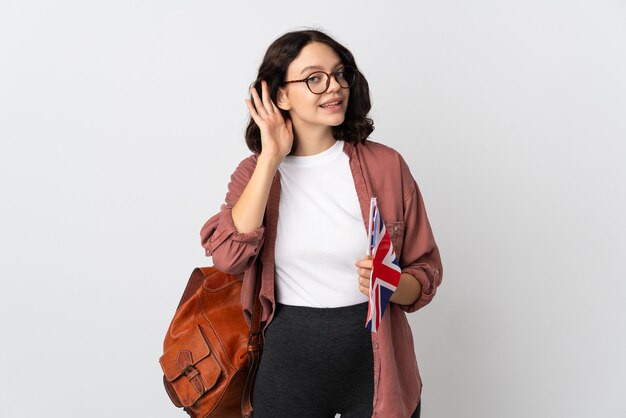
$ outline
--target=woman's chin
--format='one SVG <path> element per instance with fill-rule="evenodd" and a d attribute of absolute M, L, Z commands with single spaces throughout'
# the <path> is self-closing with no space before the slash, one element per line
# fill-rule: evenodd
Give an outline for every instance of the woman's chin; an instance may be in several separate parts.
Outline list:
<path fill-rule="evenodd" d="M 331 118 L 331 119 L 328 124 L 331 126 L 335 127 L 341 125 L 345 120 L 345 115 L 336 115 L 335 117 Z"/>

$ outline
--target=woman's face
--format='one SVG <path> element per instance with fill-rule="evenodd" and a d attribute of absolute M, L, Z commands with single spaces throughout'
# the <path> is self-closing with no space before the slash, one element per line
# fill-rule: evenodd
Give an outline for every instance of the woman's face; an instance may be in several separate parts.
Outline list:
<path fill-rule="evenodd" d="M 278 107 L 289 111 L 292 120 L 296 129 L 301 129 L 337 126 L 343 124 L 348 103 L 350 88 L 341 88 L 334 76 L 330 78 L 329 88 L 323 94 L 315 94 L 310 91 L 305 82 L 287 84 L 280 89 L 278 97 Z M 318 70 L 330 74 L 342 67 L 343 63 L 337 53 L 329 46 L 323 43 L 313 42 L 305 46 L 295 60 L 289 65 L 286 76 L 286 81 L 305 79 Z"/>

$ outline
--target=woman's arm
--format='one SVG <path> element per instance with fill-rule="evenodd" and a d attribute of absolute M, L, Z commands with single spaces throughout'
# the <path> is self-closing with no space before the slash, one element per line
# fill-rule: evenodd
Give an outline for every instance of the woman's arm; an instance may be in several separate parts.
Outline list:
<path fill-rule="evenodd" d="M 254 87 L 249 88 L 253 99 L 245 99 L 252 118 L 259 127 L 261 135 L 262 150 L 258 158 L 256 167 L 249 182 L 232 211 L 234 225 L 240 233 L 249 232 L 261 226 L 273 178 L 280 163 L 291 150 L 293 142 L 293 130 L 291 120 L 285 121 L 280 111 L 270 98 L 267 83 L 262 80 L 262 100 Z"/>
<path fill-rule="evenodd" d="M 400 281 L 395 291 L 389 300 L 392 302 L 402 305 L 412 305 L 419 297 L 421 295 L 422 287 L 421 283 L 414 277 L 407 273 L 402 273 L 400 277 Z M 367 256 L 356 262 L 359 288 L 360 292 L 369 297 L 370 279 L 372 264 L 371 256 Z"/>
<path fill-rule="evenodd" d="M 234 225 L 239 233 L 247 233 L 261 227 L 273 178 L 280 162 L 275 159 L 265 158 L 262 154 L 258 157 L 256 166 L 252 175 L 247 185 L 236 203 L 232 209 L 232 217 Z"/>
<path fill-rule="evenodd" d="M 258 157 L 252 155 L 241 162 L 231 177 L 224 203 L 221 207 L 220 212 L 209 219 L 203 226 L 200 232 L 202 245 L 206 251 L 206 255 L 212 257 L 214 266 L 225 273 L 236 275 L 246 270 L 254 261 L 264 240 L 264 226 L 243 233 L 238 231 L 234 223 L 232 213 L 233 208 L 239 200 L 254 173 Z"/>
<path fill-rule="evenodd" d="M 433 298 L 442 280 L 442 265 L 438 247 L 435 242 L 420 191 L 404 160 L 400 156 L 400 166 L 402 179 L 401 184 L 409 185 L 403 195 L 403 243 L 400 249 L 396 249 L 402 271 L 400 283 L 390 300 L 399 305 L 407 312 L 413 312 L 427 305 Z M 364 287 L 369 295 L 369 276 L 372 261 L 365 258 L 357 262 L 359 277 L 359 289 Z"/>
<path fill-rule="evenodd" d="M 266 82 L 262 82 L 262 100 L 255 89 L 251 88 L 252 100 L 246 99 L 250 114 L 260 129 L 261 135 L 262 151 L 258 157 L 252 156 L 242 162 L 231 177 L 225 201 L 219 213 L 208 220 L 201 229 L 201 242 L 206 251 L 207 256 L 212 256 L 214 265 L 225 273 L 238 274 L 246 270 L 254 261 L 263 243 L 264 235 L 263 219 L 273 179 L 279 164 L 290 151 L 293 143 L 293 135 L 292 124 L 290 120 L 285 121 L 278 109 L 270 99 Z"/>

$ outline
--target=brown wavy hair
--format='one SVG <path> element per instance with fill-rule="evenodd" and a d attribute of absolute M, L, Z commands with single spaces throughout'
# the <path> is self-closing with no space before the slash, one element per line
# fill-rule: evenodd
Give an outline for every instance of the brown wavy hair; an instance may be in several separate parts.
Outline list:
<path fill-rule="evenodd" d="M 368 116 L 371 106 L 369 87 L 366 79 L 358 69 L 354 57 L 349 50 L 326 34 L 318 30 L 301 30 L 286 33 L 274 41 L 269 47 L 259 68 L 258 75 L 253 85 L 261 97 L 261 80 L 267 81 L 271 99 L 276 103 L 278 90 L 284 83 L 288 67 L 297 57 L 305 46 L 313 42 L 323 43 L 331 47 L 339 56 L 343 65 L 352 67 L 356 69 L 356 78 L 350 89 L 350 95 L 344 121 L 341 125 L 332 127 L 334 139 L 349 142 L 364 142 L 374 129 L 373 120 Z M 261 136 L 259 128 L 251 117 L 245 132 L 246 143 L 251 152 L 261 153 Z M 281 113 L 285 119 L 289 118 L 289 112 L 281 109 Z"/>

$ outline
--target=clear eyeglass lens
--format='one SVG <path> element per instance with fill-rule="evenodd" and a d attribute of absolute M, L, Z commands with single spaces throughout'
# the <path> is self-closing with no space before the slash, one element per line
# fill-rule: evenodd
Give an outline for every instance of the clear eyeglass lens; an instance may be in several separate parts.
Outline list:
<path fill-rule="evenodd" d="M 322 72 L 317 72 L 310 75 L 307 79 L 307 83 L 309 88 L 313 93 L 320 94 L 324 92 L 327 88 L 328 80 L 328 75 Z"/>
<path fill-rule="evenodd" d="M 345 67 L 342 69 L 338 70 L 335 74 L 336 77 L 340 86 L 346 88 L 350 87 L 353 82 L 354 82 L 355 74 L 353 69 L 349 67 Z"/>
<path fill-rule="evenodd" d="M 312 93 L 321 94 L 327 90 L 329 83 L 327 74 L 323 72 L 314 72 L 307 79 L 307 84 Z M 344 88 L 349 88 L 355 80 L 355 71 L 350 67 L 345 67 L 338 70 L 333 74 L 340 86 Z"/>

